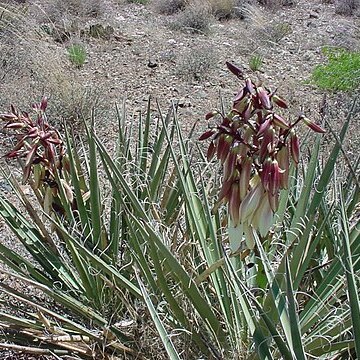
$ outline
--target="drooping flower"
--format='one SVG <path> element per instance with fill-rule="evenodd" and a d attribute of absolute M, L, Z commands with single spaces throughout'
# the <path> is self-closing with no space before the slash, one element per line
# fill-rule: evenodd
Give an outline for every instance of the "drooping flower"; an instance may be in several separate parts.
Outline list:
<path fill-rule="evenodd" d="M 23 173 L 23 183 L 27 183 L 35 164 L 41 164 L 53 178 L 57 167 L 58 158 L 64 156 L 65 150 L 62 141 L 58 132 L 48 124 L 45 113 L 47 105 L 47 99 L 45 96 L 40 103 L 32 104 L 36 117 L 35 121 L 27 112 L 20 112 L 16 110 L 14 106 L 11 106 L 11 113 L 0 114 L 0 119 L 7 121 L 3 129 L 14 131 L 21 136 L 13 149 L 5 155 L 8 158 L 25 158 Z M 37 180 L 34 183 L 39 184 Z M 37 170 L 37 175 L 40 173 Z"/>
<path fill-rule="evenodd" d="M 221 203 L 228 203 L 230 247 L 235 252 L 243 239 L 249 248 L 254 247 L 253 231 L 258 231 L 264 238 L 272 225 L 273 215 L 278 208 L 280 191 L 288 186 L 290 164 L 291 160 L 297 165 L 299 161 L 299 139 L 294 128 L 299 122 L 303 122 L 312 130 L 319 133 L 325 132 L 322 128 L 302 115 L 293 124 L 275 111 L 276 106 L 286 109 L 287 105 L 283 99 L 262 85 L 257 85 L 250 79 L 245 79 L 245 84 L 237 93 L 233 100 L 231 109 L 228 114 L 223 114 L 219 111 L 212 111 L 205 116 L 206 120 L 215 119 L 221 120 L 200 136 L 200 140 L 211 140 L 207 153 L 207 159 L 211 160 L 215 154 L 223 166 L 223 182 L 219 195 L 217 206 Z M 244 78 L 242 70 L 233 64 L 226 63 L 229 70 L 240 79 Z"/>

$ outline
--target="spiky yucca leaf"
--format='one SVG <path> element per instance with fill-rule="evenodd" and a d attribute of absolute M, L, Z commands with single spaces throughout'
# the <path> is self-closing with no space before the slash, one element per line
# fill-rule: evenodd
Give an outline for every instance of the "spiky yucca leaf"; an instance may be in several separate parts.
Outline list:
<path fill-rule="evenodd" d="M 323 169 L 318 160 L 318 144 L 308 165 L 303 168 L 304 177 L 300 178 L 301 171 L 296 171 L 287 189 L 281 193 L 279 217 L 275 217 L 273 232 L 268 238 L 256 238 L 256 251 L 238 252 L 229 256 L 223 228 L 226 209 L 213 206 L 216 201 L 211 194 L 212 188 L 219 186 L 211 164 L 204 163 L 205 157 L 182 134 L 174 105 L 165 116 L 159 108 L 154 115 L 149 102 L 145 116 L 137 121 L 125 121 L 125 111 L 118 110 L 119 137 L 116 152 L 106 148 L 96 134 L 96 122 L 88 130 L 85 141 L 85 152 L 81 157 L 70 135 L 66 136 L 70 171 L 66 181 L 71 184 L 75 201 L 71 206 L 61 185 L 57 202 L 65 211 L 46 217 L 46 229 L 50 224 L 56 231 L 47 235 L 36 219 L 30 221 L 4 196 L 0 196 L 0 213 L 22 243 L 34 256 L 29 260 L 4 245 L 0 245 L 0 260 L 11 268 L 11 276 L 41 292 L 54 301 L 61 312 L 35 302 L 31 296 L 2 283 L 3 293 L 30 307 L 26 313 L 15 307 L 16 316 L 6 312 L 0 323 L 2 327 L 16 329 L 16 335 L 9 339 L 9 333 L 3 332 L 0 339 L 25 347 L 41 338 L 43 349 L 63 354 L 64 344 L 51 342 L 44 334 L 57 327 L 67 336 L 86 336 L 93 351 L 89 356 L 98 356 L 122 354 L 147 355 L 130 331 L 124 331 L 121 325 L 124 319 L 140 320 L 139 307 L 144 311 L 155 324 L 152 336 L 157 332 L 169 357 L 254 358 L 269 359 L 311 356 L 321 358 L 328 358 L 349 348 L 354 350 L 358 335 L 353 330 L 352 315 L 357 312 L 351 311 L 346 296 L 348 292 L 343 263 L 334 254 L 328 243 L 343 244 L 337 230 L 329 227 L 330 219 L 339 224 L 347 223 L 345 216 L 354 213 L 356 206 L 351 199 L 360 197 L 356 182 L 348 180 L 343 192 L 342 212 L 338 211 L 340 203 L 328 204 L 327 191 L 332 191 L 332 169 L 340 153 L 338 142 Z M 359 222 L 353 222 L 346 230 L 346 243 L 354 260 L 360 254 Z M 88 355 L 80 343 L 74 343 L 74 348 L 65 350 L 85 359 Z M 354 261 L 351 267 L 354 276 L 358 276 L 360 261 Z M 343 143 L 349 118 L 338 140 Z M 44 236 L 50 236 L 56 248 L 52 248 Z M 102 189 L 108 189 L 109 198 L 105 198 Z M 351 301 L 356 302 L 354 286 Z M 322 185 L 317 192 L 314 184 Z"/>

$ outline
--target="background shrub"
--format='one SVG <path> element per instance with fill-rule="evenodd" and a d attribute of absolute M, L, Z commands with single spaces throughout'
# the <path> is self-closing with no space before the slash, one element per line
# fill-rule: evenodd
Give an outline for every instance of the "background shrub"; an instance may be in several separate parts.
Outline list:
<path fill-rule="evenodd" d="M 206 79 L 214 68 L 217 61 L 217 54 L 214 49 L 208 46 L 199 46 L 196 51 L 189 50 L 184 53 L 179 59 L 177 63 L 177 74 L 181 77 L 189 81 L 193 80 L 200 81 Z"/>
<path fill-rule="evenodd" d="M 213 15 L 218 19 L 230 18 L 233 15 L 236 2 L 235 0 L 218 0 L 220 1 L 214 0 L 209 0 L 211 7 Z"/>
<path fill-rule="evenodd" d="M 88 0 L 84 1 L 80 0 L 51 0 L 44 3 L 43 8 L 44 12 L 49 19 L 54 22 L 57 22 L 70 15 L 82 17 L 97 17 L 101 16 L 104 12 L 104 2 L 100 0 Z"/>
<path fill-rule="evenodd" d="M 335 12 L 338 14 L 348 16 L 354 15 L 355 11 L 360 7 L 360 1 L 358 0 L 337 0 L 335 4 Z"/>
<path fill-rule="evenodd" d="M 194 1 L 187 6 L 182 12 L 178 14 L 177 20 L 173 23 L 173 27 L 187 31 L 195 33 L 205 33 L 209 31 L 211 22 L 212 22 L 213 18 L 211 14 L 211 8 L 208 3 L 205 3 L 201 1 Z"/>
<path fill-rule="evenodd" d="M 171 15 L 180 11 L 184 10 L 186 5 L 186 0 L 156 0 L 154 3 L 154 7 L 157 12 L 161 14 L 170 15 Z"/>

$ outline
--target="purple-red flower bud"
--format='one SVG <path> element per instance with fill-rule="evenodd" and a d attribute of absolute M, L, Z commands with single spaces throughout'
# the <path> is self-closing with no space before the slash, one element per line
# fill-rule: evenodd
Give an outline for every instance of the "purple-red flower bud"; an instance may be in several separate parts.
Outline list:
<path fill-rule="evenodd" d="M 287 106 L 286 102 L 283 99 L 276 95 L 274 95 L 270 98 L 274 101 L 274 103 L 280 107 L 285 109 L 289 107 Z"/>
<path fill-rule="evenodd" d="M 310 128 L 314 131 L 318 133 L 324 133 L 326 132 L 322 127 L 311 121 L 307 118 L 304 116 L 300 116 L 301 120 Z"/>
<path fill-rule="evenodd" d="M 243 72 L 240 68 L 233 64 L 229 62 L 226 62 L 226 65 L 229 70 L 236 76 L 239 78 L 243 78 Z"/>
<path fill-rule="evenodd" d="M 254 85 L 252 81 L 250 80 L 252 79 L 247 78 L 245 81 L 245 85 L 246 83 L 245 87 L 248 93 L 252 94 L 254 91 Z"/>
<path fill-rule="evenodd" d="M 205 140 L 209 138 L 214 135 L 215 131 L 212 129 L 213 130 L 209 130 L 202 134 L 199 138 L 200 141 Z"/>
<path fill-rule="evenodd" d="M 230 217 L 236 227 L 239 224 L 240 216 L 240 202 L 241 204 L 240 193 L 239 184 L 238 182 L 234 182 L 231 186 L 230 192 L 229 195 L 229 211 Z"/>
<path fill-rule="evenodd" d="M 45 111 L 47 107 L 48 101 L 47 97 L 44 96 L 41 101 L 40 105 L 40 109 L 41 111 Z"/>
<path fill-rule="evenodd" d="M 205 115 L 205 119 L 208 120 L 212 118 L 213 117 L 219 113 L 217 111 L 213 111 L 211 112 L 210 112 Z"/>
<path fill-rule="evenodd" d="M 213 157 L 216 151 L 216 146 L 214 142 L 215 141 L 211 141 L 211 142 L 208 148 L 207 153 L 207 160 L 210 161 Z"/>
<path fill-rule="evenodd" d="M 260 104 L 267 110 L 270 110 L 272 107 L 269 96 L 267 90 L 266 90 L 262 87 L 258 87 L 257 89 L 257 93 L 259 100 Z"/>
<path fill-rule="evenodd" d="M 299 162 L 300 151 L 299 142 L 298 136 L 296 134 L 294 130 L 291 130 L 290 135 L 290 141 L 289 139 L 290 146 L 290 150 L 292 158 L 297 165 Z"/>
<path fill-rule="evenodd" d="M 273 115 L 273 121 L 274 125 L 275 125 L 281 128 L 282 129 L 289 129 L 290 126 L 289 125 L 287 121 L 277 114 L 275 112 Z"/>

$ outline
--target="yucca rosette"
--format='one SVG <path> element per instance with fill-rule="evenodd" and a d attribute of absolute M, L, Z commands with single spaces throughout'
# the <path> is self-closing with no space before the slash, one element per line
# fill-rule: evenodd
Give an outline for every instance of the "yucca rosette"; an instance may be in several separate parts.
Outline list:
<path fill-rule="evenodd" d="M 299 161 L 299 140 L 294 127 L 300 122 L 304 123 L 311 129 L 317 132 L 325 132 L 322 128 L 302 115 L 292 123 L 276 112 L 276 107 L 287 109 L 287 103 L 273 91 L 261 85 L 257 85 L 247 78 L 244 85 L 238 92 L 233 100 L 232 108 L 229 113 L 224 114 L 219 111 L 212 111 L 205 116 L 206 120 L 215 119 L 220 120 L 200 136 L 199 140 L 211 140 L 207 153 L 208 161 L 216 155 L 223 167 L 223 179 L 217 205 L 228 204 L 229 224 L 229 238 L 232 251 L 237 251 L 244 239 L 248 248 L 254 248 L 253 231 L 258 231 L 261 236 L 265 238 L 273 223 L 273 215 L 278 207 L 280 190 L 287 188 L 291 161 L 296 165 Z M 243 72 L 233 64 L 227 63 L 228 69 L 238 77 Z"/>

